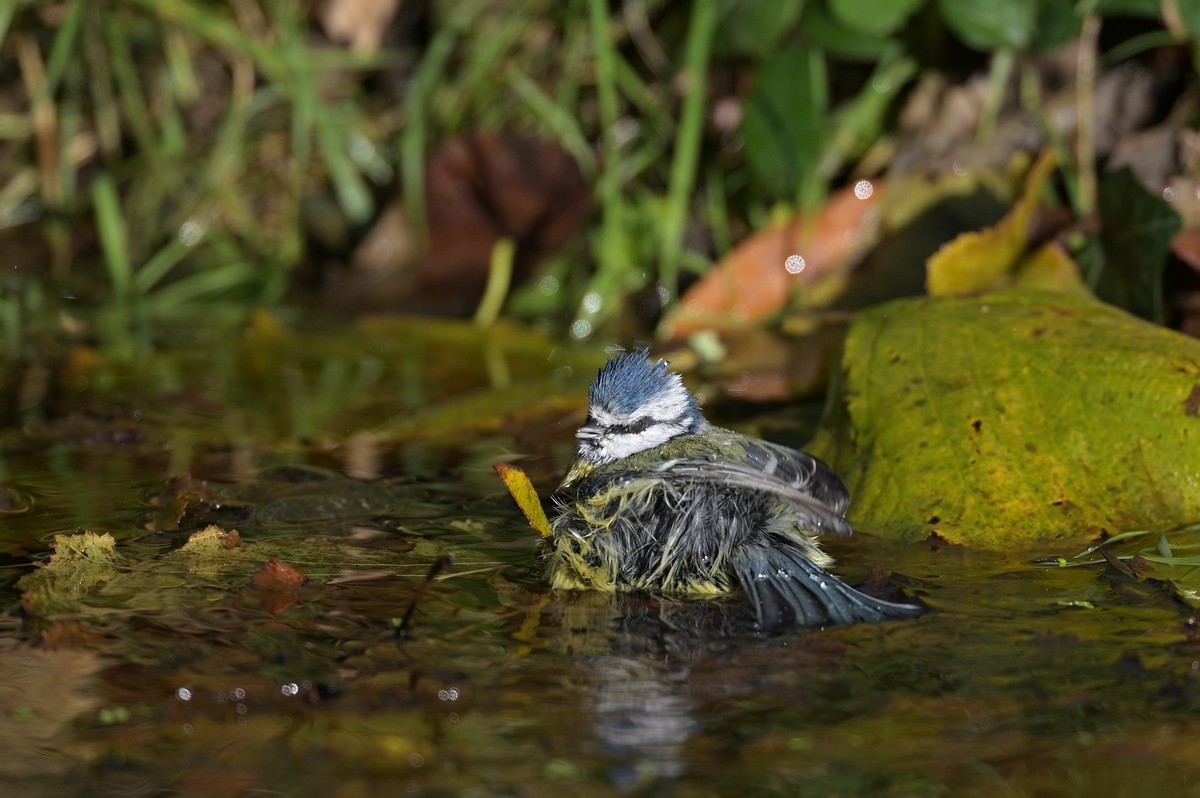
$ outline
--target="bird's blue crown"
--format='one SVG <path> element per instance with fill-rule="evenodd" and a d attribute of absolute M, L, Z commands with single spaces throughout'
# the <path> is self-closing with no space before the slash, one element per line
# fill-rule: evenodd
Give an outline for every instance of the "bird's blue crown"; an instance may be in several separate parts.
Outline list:
<path fill-rule="evenodd" d="M 610 359 L 599 371 L 589 390 L 590 404 L 624 415 L 630 414 L 669 392 L 679 392 L 686 396 L 691 410 L 696 410 L 695 400 L 682 384 L 680 376 L 676 373 L 669 371 L 667 362 L 662 360 L 650 361 L 648 348 L 637 351 L 624 353 Z"/>

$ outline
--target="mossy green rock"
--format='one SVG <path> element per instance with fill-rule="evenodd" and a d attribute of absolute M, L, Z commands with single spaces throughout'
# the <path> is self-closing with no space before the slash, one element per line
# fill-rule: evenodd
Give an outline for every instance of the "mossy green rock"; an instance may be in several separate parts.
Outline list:
<path fill-rule="evenodd" d="M 1104 531 L 1172 527 L 1200 520 L 1200 342 L 1142 321 L 1091 298 L 1048 292 L 1007 292 L 967 298 L 946 297 L 896 301 L 862 314 L 853 324 L 846 343 L 841 380 L 811 451 L 831 464 L 845 478 L 853 497 L 849 518 L 862 530 L 892 538 L 921 539 L 933 532 L 951 541 L 997 549 L 1058 541 L 1081 543 Z"/>

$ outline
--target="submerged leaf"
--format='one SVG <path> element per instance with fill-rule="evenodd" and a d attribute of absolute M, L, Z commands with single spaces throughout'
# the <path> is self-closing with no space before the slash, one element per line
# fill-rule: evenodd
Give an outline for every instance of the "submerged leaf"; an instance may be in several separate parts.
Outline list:
<path fill-rule="evenodd" d="M 951 541 L 999 549 L 1058 539 L 1084 540 L 1103 531 L 1180 525 L 1200 519 L 1200 458 L 1196 455 L 1200 418 L 1188 412 L 1188 399 L 1200 384 L 1200 342 L 1141 321 L 1102 303 L 1075 295 L 1043 292 L 1006 292 L 974 298 L 933 298 L 893 302 L 859 316 L 848 337 L 843 363 L 843 382 L 811 451 L 831 463 L 847 481 L 854 499 L 849 516 L 857 526 L 894 538 L 920 539 L 934 532 Z"/>
<path fill-rule="evenodd" d="M 524 471 L 517 467 L 502 463 L 494 465 L 494 469 L 534 530 L 544 537 L 550 536 L 551 532 L 549 522 L 535 488 Z"/>

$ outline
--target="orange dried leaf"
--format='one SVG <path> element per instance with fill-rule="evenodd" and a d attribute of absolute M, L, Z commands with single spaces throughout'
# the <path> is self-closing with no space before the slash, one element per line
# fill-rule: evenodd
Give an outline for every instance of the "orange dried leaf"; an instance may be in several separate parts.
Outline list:
<path fill-rule="evenodd" d="M 306 579 L 300 572 L 276 558 L 271 558 L 255 573 L 251 580 L 252 585 L 264 590 L 278 590 L 297 587 L 305 583 Z"/>
<path fill-rule="evenodd" d="M 515 466 L 500 463 L 493 466 L 494 470 L 501 479 L 510 494 L 527 519 L 533 529 L 546 538 L 551 535 L 550 524 L 535 488 L 524 471 Z"/>
<path fill-rule="evenodd" d="M 869 193 L 853 185 L 831 195 L 812 219 L 800 212 L 785 223 L 758 232 L 735 247 L 681 297 L 680 304 L 664 321 L 661 332 L 667 338 L 684 336 L 702 329 L 730 329 L 764 322 L 784 310 L 797 286 L 810 284 L 837 271 L 860 253 L 872 240 L 877 220 L 876 208 L 881 186 L 877 182 Z M 792 256 L 803 258 L 802 268 L 795 272 L 788 270 L 788 259 Z"/>

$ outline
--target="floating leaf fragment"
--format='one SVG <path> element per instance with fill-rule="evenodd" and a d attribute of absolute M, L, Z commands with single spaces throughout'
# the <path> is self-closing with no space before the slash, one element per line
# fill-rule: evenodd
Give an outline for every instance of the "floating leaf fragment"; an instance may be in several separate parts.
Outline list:
<path fill-rule="evenodd" d="M 523 470 L 515 466 L 503 463 L 499 463 L 492 466 L 534 530 L 544 537 L 550 536 L 551 532 L 549 522 L 536 490 Z"/>
<path fill-rule="evenodd" d="M 301 586 L 307 581 L 306 577 L 294 568 L 288 565 L 277 558 L 272 557 L 251 577 L 251 585 L 264 590 L 283 590 Z"/>

